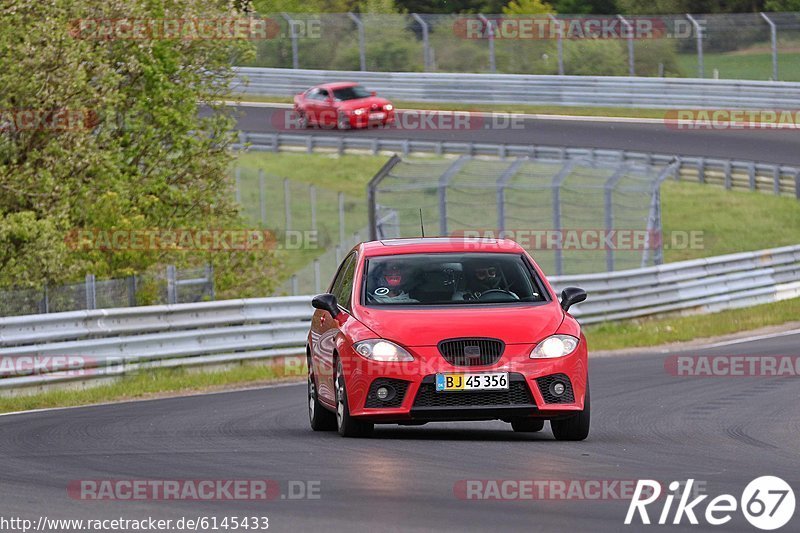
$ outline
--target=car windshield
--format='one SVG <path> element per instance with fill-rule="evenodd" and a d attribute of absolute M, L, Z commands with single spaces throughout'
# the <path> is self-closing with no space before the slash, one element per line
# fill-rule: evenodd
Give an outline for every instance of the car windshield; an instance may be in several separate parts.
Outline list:
<path fill-rule="evenodd" d="M 346 87 L 334 90 L 333 93 L 335 98 L 342 101 L 355 99 L 366 98 L 372 95 L 363 86 L 357 85 L 356 86 Z"/>
<path fill-rule="evenodd" d="M 414 254 L 368 258 L 364 280 L 364 299 L 366 305 L 448 305 L 513 303 L 546 301 L 541 282 L 521 255 L 501 253 L 443 253 L 439 254 Z"/>

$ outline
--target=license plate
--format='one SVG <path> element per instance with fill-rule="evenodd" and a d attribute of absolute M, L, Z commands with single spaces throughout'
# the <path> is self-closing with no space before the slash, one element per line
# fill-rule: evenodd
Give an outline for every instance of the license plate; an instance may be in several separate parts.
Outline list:
<path fill-rule="evenodd" d="M 370 119 L 373 120 L 381 120 L 385 118 L 386 114 L 382 112 L 376 112 L 378 113 L 374 113 L 370 114 Z"/>
<path fill-rule="evenodd" d="M 469 391 L 509 390 L 508 372 L 501 373 L 466 373 L 462 374 L 442 373 L 436 375 L 436 392 Z"/>

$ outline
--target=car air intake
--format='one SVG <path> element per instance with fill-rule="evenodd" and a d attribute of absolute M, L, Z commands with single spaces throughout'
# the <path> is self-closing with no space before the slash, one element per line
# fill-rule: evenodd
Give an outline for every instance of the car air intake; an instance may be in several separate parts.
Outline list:
<path fill-rule="evenodd" d="M 482 366 L 495 364 L 500 358 L 504 350 L 505 345 L 501 340 L 489 338 L 460 338 L 456 339 L 449 339 L 441 341 L 438 345 L 439 352 L 449 363 L 455 366 Z"/>
<path fill-rule="evenodd" d="M 575 403 L 575 400 L 571 382 L 568 376 L 564 374 L 555 374 L 536 379 L 539 390 L 542 395 L 545 402 L 549 404 Z M 564 391 L 560 394 L 556 394 L 560 390 Z M 560 384 L 563 388 L 556 388 Z"/>

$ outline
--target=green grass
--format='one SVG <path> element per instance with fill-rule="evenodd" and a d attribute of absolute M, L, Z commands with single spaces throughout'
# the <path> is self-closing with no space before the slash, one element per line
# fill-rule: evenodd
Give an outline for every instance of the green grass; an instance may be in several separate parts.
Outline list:
<path fill-rule="evenodd" d="M 687 341 L 735 333 L 795 321 L 800 318 L 800 297 L 778 302 L 738 309 L 728 310 L 710 314 L 625 321 L 588 326 L 583 329 L 591 350 L 611 350 L 638 347 L 656 346 L 668 343 Z"/>
<path fill-rule="evenodd" d="M 305 369 L 302 365 L 302 360 L 298 360 L 301 364 L 276 366 L 262 363 L 241 365 L 233 369 L 208 372 L 192 372 L 182 368 L 167 368 L 149 370 L 127 375 L 114 383 L 82 389 L 56 389 L 31 395 L 0 397 L 0 412 L 8 412 L 55 407 L 74 406 L 152 397 L 168 394 L 183 394 L 194 391 L 212 391 L 237 386 L 255 386 L 305 375 Z"/>
<path fill-rule="evenodd" d="M 727 191 L 716 186 L 694 183 L 667 181 L 662 186 L 663 229 L 665 237 L 674 231 L 702 231 L 702 247 L 697 249 L 666 249 L 664 253 L 665 261 L 671 262 L 746 251 L 751 251 L 800 243 L 800 202 L 793 198 L 746 191 Z"/>
<path fill-rule="evenodd" d="M 772 57 L 770 52 L 760 52 L 738 51 L 729 53 L 704 53 L 704 69 L 706 78 L 712 78 L 714 68 L 718 69 L 720 79 L 768 80 L 772 79 Z M 778 52 L 778 58 L 779 80 L 784 81 L 800 81 L 800 53 L 794 52 Z M 679 54 L 678 59 L 678 64 L 684 74 L 695 78 L 698 74 L 698 63 L 696 53 L 690 54 Z"/>

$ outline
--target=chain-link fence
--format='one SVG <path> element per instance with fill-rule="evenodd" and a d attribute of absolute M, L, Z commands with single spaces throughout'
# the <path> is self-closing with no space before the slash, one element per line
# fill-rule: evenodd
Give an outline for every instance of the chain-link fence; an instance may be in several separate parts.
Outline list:
<path fill-rule="evenodd" d="M 644 267 L 662 262 L 660 183 L 676 170 L 677 165 L 655 166 L 638 163 L 586 158 L 559 161 L 547 159 L 484 160 L 463 156 L 454 161 L 417 161 L 394 159 L 394 164 L 386 166 L 370 183 L 372 235 L 377 238 L 392 236 L 455 236 L 471 238 L 504 237 L 513 239 L 529 250 L 546 271 L 556 274 L 578 274 Z"/>
<path fill-rule="evenodd" d="M 519 16 L 468 14 L 455 15 L 285 14 L 266 14 L 276 31 L 257 43 L 257 58 L 249 66 L 340 70 L 522 73 L 527 74 L 612 75 L 702 77 L 800 81 L 800 13 L 743 13 L 739 14 L 631 16 L 611 15 L 537 15 Z"/>
<path fill-rule="evenodd" d="M 271 231 L 274 235 L 284 263 L 284 270 L 287 274 L 274 294 L 279 295 L 311 294 L 319 287 L 324 287 L 332 277 L 338 264 L 337 260 L 355 244 L 366 239 L 367 210 L 364 201 L 350 197 L 344 193 L 266 173 L 262 169 L 241 166 L 234 170 L 237 202 L 241 205 L 245 219 Z"/>
<path fill-rule="evenodd" d="M 214 300 L 214 290 L 213 269 L 210 265 L 202 268 L 178 269 L 170 265 L 162 272 L 142 274 L 119 279 L 97 280 L 93 274 L 86 275 L 85 282 L 45 287 L 38 289 L 0 290 L 0 316 L 11 316 L 60 312 L 146 305 L 186 303 Z"/>

